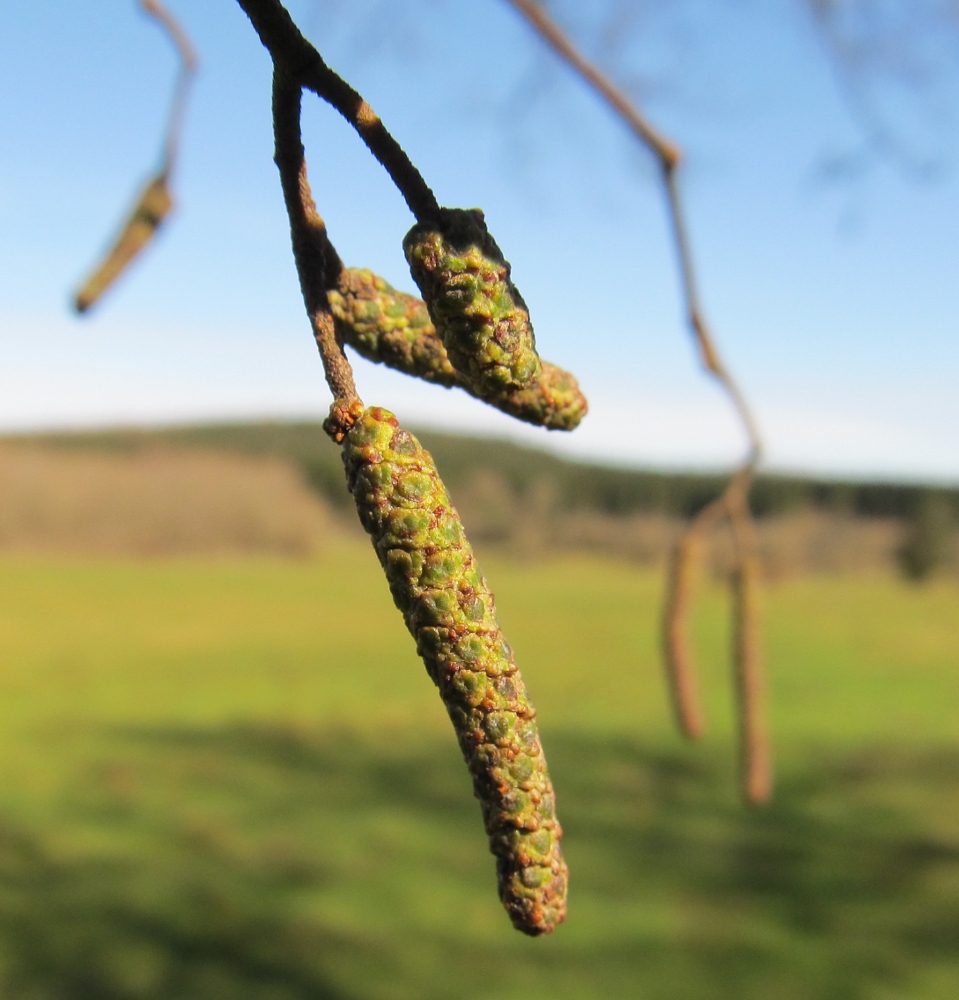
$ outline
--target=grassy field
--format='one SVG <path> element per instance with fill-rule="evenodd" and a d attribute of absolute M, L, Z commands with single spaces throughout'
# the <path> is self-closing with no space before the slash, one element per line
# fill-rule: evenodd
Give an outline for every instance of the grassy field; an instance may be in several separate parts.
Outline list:
<path fill-rule="evenodd" d="M 528 940 L 512 930 L 499 906 L 478 810 L 442 707 L 389 600 L 369 545 L 341 539 L 317 562 L 258 559 L 124 562 L 5 558 L 0 564 L 0 995 L 26 1000 L 214 1000 L 376 1000 L 598 998 L 713 1000 L 954 1000 L 959 991 L 959 587 L 943 583 L 912 589 L 890 579 L 808 578 L 778 585 L 768 596 L 771 682 L 780 785 L 775 805 L 759 813 L 742 809 L 735 797 L 724 597 L 707 594 L 697 624 L 712 726 L 705 744 L 688 749 L 671 733 L 655 650 L 659 577 L 616 563 L 587 558 L 522 565 L 483 560 L 536 705 L 559 799 L 572 878 L 569 921 L 547 940 Z"/>

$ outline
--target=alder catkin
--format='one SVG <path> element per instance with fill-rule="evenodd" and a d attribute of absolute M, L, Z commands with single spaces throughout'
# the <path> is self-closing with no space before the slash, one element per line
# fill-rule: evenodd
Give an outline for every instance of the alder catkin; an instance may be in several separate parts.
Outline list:
<path fill-rule="evenodd" d="M 437 221 L 416 223 L 404 239 L 404 249 L 412 273 L 455 370 L 482 397 L 507 390 L 525 388 L 539 376 L 541 366 L 526 305 L 510 278 L 510 266 L 488 231 L 481 210 L 441 209 Z"/>
<path fill-rule="evenodd" d="M 390 286 L 386 281 L 368 269 L 343 269 L 337 288 L 328 290 L 328 297 L 338 333 L 342 340 L 365 358 L 427 381 L 449 387 L 457 386 L 516 418 L 548 429 L 570 431 L 577 427 L 588 410 L 588 404 L 572 374 L 548 362 L 542 362 L 539 376 L 527 388 L 490 391 L 486 385 L 481 392 L 458 376 L 423 302 Z"/>
<path fill-rule="evenodd" d="M 480 801 L 491 850 L 496 858 L 500 897 L 515 927 L 530 935 L 546 934 L 565 918 L 568 871 L 560 850 L 561 828 L 556 818 L 554 794 L 535 723 L 535 715 L 511 651 L 497 624 L 494 602 L 430 455 L 389 411 L 374 407 L 365 409 L 342 442 L 348 483 L 365 530 L 370 534 L 393 595 L 450 716 Z"/>
<path fill-rule="evenodd" d="M 350 268 L 342 271 L 338 288 L 326 290 L 337 331 L 344 341 L 369 360 L 381 363 L 415 377 L 449 387 L 457 385 L 458 379 L 442 343 L 437 336 L 425 304 L 421 300 L 395 289 L 382 278 L 367 269 Z"/>
<path fill-rule="evenodd" d="M 681 537 L 671 553 L 667 577 L 666 598 L 663 617 L 662 647 L 673 711 L 678 728 L 685 737 L 696 740 L 704 733 L 704 723 L 689 637 L 689 613 L 696 581 L 700 571 L 703 551 L 703 540 L 697 532 L 690 532 Z"/>
<path fill-rule="evenodd" d="M 733 654 L 738 714 L 741 794 L 748 804 L 761 805 L 768 802 L 772 793 L 772 768 L 767 716 L 765 683 L 760 646 L 760 607 L 761 565 L 757 557 L 747 556 L 732 575 Z"/>
<path fill-rule="evenodd" d="M 149 181 L 142 191 L 119 235 L 105 258 L 75 296 L 75 309 L 81 313 L 87 311 L 116 280 L 153 237 L 163 220 L 173 208 L 173 202 L 167 186 L 165 174 L 161 174 Z"/>

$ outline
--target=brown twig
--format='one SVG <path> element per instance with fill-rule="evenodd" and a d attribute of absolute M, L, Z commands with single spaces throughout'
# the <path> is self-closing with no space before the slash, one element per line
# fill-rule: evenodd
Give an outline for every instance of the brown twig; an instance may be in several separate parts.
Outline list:
<path fill-rule="evenodd" d="M 634 134 L 658 159 L 663 175 L 676 249 L 678 257 L 688 321 L 696 339 L 704 366 L 722 383 L 743 423 L 750 445 L 749 464 L 755 465 L 761 453 L 762 445 L 757 425 L 741 392 L 722 363 L 699 302 L 698 288 L 676 173 L 682 162 L 682 150 L 650 124 L 624 93 L 620 90 L 592 63 L 581 54 L 536 0 L 506 0 L 526 19 L 545 42 L 610 105 Z"/>
<path fill-rule="evenodd" d="M 701 511 L 678 542 L 672 558 L 663 618 L 663 650 L 677 722 L 684 733 L 694 739 L 703 730 L 688 639 L 688 616 L 692 597 L 694 552 L 704 534 L 725 514 L 732 528 L 739 573 L 757 556 L 756 530 L 748 507 L 748 494 L 763 447 L 758 426 L 742 391 L 723 363 L 701 306 L 678 177 L 683 151 L 658 131 L 600 69 L 582 55 L 537 0 L 508 0 L 514 9 L 524 17 L 542 39 L 618 114 L 632 133 L 655 155 L 661 168 L 688 321 L 705 368 L 721 383 L 740 419 L 749 445 L 744 461 L 720 497 Z M 754 719 L 759 709 L 750 703 L 748 690 L 740 701 L 742 712 Z M 737 630 L 754 638 L 756 629 L 737 618 Z M 739 600 L 737 614 L 746 615 L 753 605 Z M 759 654 L 748 658 L 758 675 Z"/>
<path fill-rule="evenodd" d="M 110 248 L 76 294 L 74 304 L 76 311 L 82 314 L 88 311 L 152 240 L 174 204 L 169 188 L 169 182 L 176 160 L 190 86 L 197 67 L 197 58 L 187 35 L 169 11 L 157 0 L 140 0 L 141 8 L 159 22 L 180 55 L 180 66 L 167 123 L 161 161 L 156 173 L 146 183 Z"/>
<path fill-rule="evenodd" d="M 339 440 L 351 421 L 351 417 L 362 405 L 356 390 L 351 366 L 335 333 L 334 321 L 326 294 L 326 280 L 328 269 L 335 272 L 342 267 L 327 237 L 325 224 L 317 212 L 308 181 L 300 127 L 302 87 L 281 65 L 274 65 L 273 108 L 275 156 L 290 224 L 292 246 L 303 298 L 323 364 L 327 381 L 335 399 L 328 430 Z"/>
<path fill-rule="evenodd" d="M 177 158 L 184 117 L 191 84 L 198 67 L 198 60 L 194 49 L 187 35 L 175 18 L 158 0 L 140 0 L 141 7 L 159 23 L 169 36 L 180 56 L 180 67 L 169 114 L 160 175 L 169 179 Z"/>
<path fill-rule="evenodd" d="M 279 0 L 237 0 L 275 62 L 290 79 L 312 91 L 336 109 L 356 131 L 375 157 L 386 170 L 418 221 L 426 222 L 438 219 L 439 207 L 434 194 L 405 152 L 362 96 L 328 66 L 315 48 L 303 36 Z"/>

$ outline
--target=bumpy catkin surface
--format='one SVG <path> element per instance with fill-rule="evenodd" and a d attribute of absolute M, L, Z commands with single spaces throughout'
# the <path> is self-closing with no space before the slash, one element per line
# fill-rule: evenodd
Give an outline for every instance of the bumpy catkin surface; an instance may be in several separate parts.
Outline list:
<path fill-rule="evenodd" d="M 464 381 L 474 386 L 478 395 L 525 388 L 537 378 L 541 369 L 526 305 L 510 278 L 510 266 L 487 229 L 481 210 L 442 209 L 437 223 L 417 223 L 403 240 L 409 266 L 452 364 Z"/>
<path fill-rule="evenodd" d="M 515 927 L 532 936 L 548 933 L 565 918 L 568 871 L 560 850 L 561 828 L 555 815 L 555 797 L 524 683 L 497 622 L 493 599 L 430 456 L 412 435 L 400 429 L 393 413 L 376 407 L 366 409 L 345 437 L 343 454 L 348 480 L 364 528 L 371 536 L 394 597 L 451 718 L 481 806 L 492 853 L 496 858 L 500 897 Z"/>
<path fill-rule="evenodd" d="M 437 336 L 425 304 L 419 299 L 397 290 L 370 270 L 352 268 L 343 270 L 339 287 L 327 292 L 337 331 L 344 341 L 369 360 L 389 366 L 413 376 L 449 387 L 457 385 L 459 381 L 442 343 Z"/>
<path fill-rule="evenodd" d="M 479 389 L 459 378 L 423 302 L 394 288 L 370 270 L 350 268 L 343 271 L 338 288 L 327 291 L 338 333 L 346 344 L 368 359 L 430 382 L 450 387 L 457 386 L 516 418 L 548 429 L 570 431 L 578 427 L 589 406 L 574 375 L 544 360 L 539 376 L 524 389 L 491 389 L 485 385 Z"/>

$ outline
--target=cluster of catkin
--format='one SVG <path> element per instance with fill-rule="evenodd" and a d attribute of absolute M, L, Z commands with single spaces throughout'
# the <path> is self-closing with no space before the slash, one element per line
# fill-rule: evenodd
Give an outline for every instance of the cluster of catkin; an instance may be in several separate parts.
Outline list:
<path fill-rule="evenodd" d="M 458 387 L 517 419 L 553 430 L 573 431 L 587 413 L 588 405 L 574 375 L 549 362 L 541 361 L 535 378 L 524 386 L 488 391 L 486 385 L 463 377 L 456 369 L 423 301 L 393 288 L 383 279 L 366 269 L 349 268 L 342 271 L 336 286 L 327 292 L 338 333 L 343 341 L 367 359 L 424 380 L 448 387 Z"/>
<path fill-rule="evenodd" d="M 568 871 L 560 849 L 561 827 L 556 817 L 555 798 L 525 685 L 496 618 L 494 602 L 430 455 L 388 410 L 369 406 L 352 415 L 342 440 L 347 479 L 362 525 L 370 536 L 397 605 L 447 709 L 471 775 L 496 865 L 500 897 L 515 927 L 530 935 L 547 934 L 565 918 Z M 403 243 L 423 301 L 396 290 L 368 270 L 343 268 L 327 294 L 338 337 L 366 357 L 427 381 L 464 390 L 522 420 L 554 429 L 573 430 L 588 409 L 574 376 L 539 359 L 526 306 L 510 278 L 510 267 L 485 227 L 482 212 L 444 209 L 435 222 L 416 224 Z"/>
<path fill-rule="evenodd" d="M 361 404 L 343 344 L 369 359 L 428 382 L 461 389 L 517 419 L 553 430 L 572 431 L 586 415 L 587 403 L 573 375 L 539 357 L 527 306 L 512 280 L 510 267 L 478 209 L 442 208 L 412 163 L 361 96 L 331 70 L 299 32 L 280 0 L 239 0 L 274 61 L 274 128 L 279 166 L 303 296 L 335 400 L 325 427 L 342 447 L 347 483 L 403 618 L 451 719 L 478 798 L 497 871 L 499 895 L 515 927 L 530 935 L 547 934 L 565 918 L 568 871 L 560 849 L 561 829 L 533 710 L 512 652 L 498 625 L 493 598 L 430 455 L 388 410 Z M 402 243 L 421 300 L 397 290 L 369 270 L 342 267 L 309 194 L 299 122 L 303 86 L 313 90 L 344 115 L 392 177 L 418 219 Z M 159 0 L 138 1 L 165 28 L 181 54 L 181 70 L 170 115 L 163 165 L 145 186 L 109 251 L 75 297 L 77 311 L 88 311 L 154 236 L 173 206 L 169 185 L 187 86 L 197 63 L 187 38 Z M 724 506 L 731 522 L 752 525 L 744 506 L 748 475 L 696 521 L 673 552 L 662 638 L 676 717 L 684 734 L 696 739 L 703 729 L 688 636 L 688 618 L 705 529 Z M 766 801 L 771 783 L 757 634 L 759 566 L 749 546 L 742 547 L 732 587 L 743 790 L 749 802 Z M 699 320 L 690 289 L 691 310 L 711 372 L 723 373 Z M 678 161 L 645 126 L 638 131 L 662 152 L 667 184 Z M 686 254 L 677 214 L 680 255 Z M 540 10 L 532 20 L 542 27 L 545 15 Z"/>

